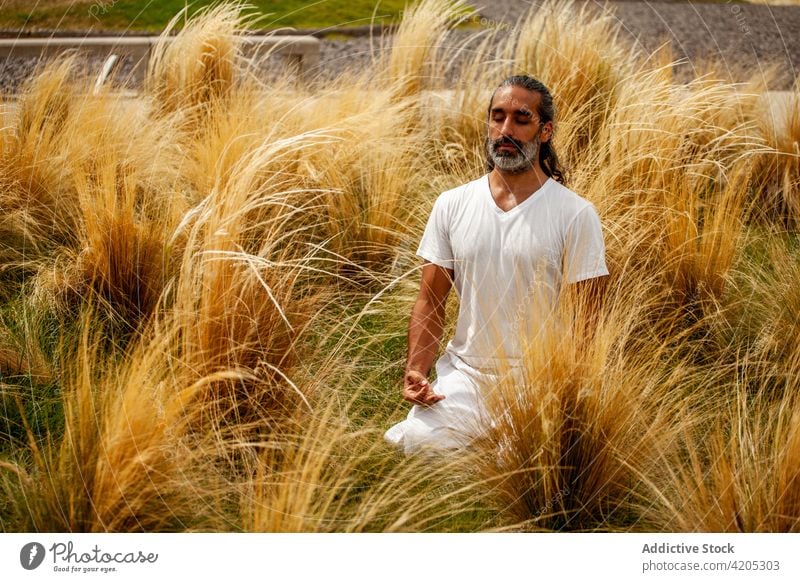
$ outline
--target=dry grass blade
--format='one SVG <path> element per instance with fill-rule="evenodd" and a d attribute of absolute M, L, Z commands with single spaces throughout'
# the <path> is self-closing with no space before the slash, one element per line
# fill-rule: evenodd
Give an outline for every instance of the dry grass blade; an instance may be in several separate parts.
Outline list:
<path fill-rule="evenodd" d="M 18 479 L 4 477 L 4 485 L 11 495 L 12 503 L 21 504 L 16 514 L 25 518 L 20 528 L 29 531 L 113 532 L 168 531 L 220 527 L 219 500 L 215 472 L 203 452 L 203 439 L 187 431 L 189 415 L 181 404 L 189 401 L 162 356 L 174 339 L 164 334 L 152 342 L 144 342 L 120 368 L 105 361 L 86 336 L 67 373 L 70 379 L 65 397 L 65 433 L 60 442 L 33 448 L 31 464 L 19 462 L 13 467 Z"/>

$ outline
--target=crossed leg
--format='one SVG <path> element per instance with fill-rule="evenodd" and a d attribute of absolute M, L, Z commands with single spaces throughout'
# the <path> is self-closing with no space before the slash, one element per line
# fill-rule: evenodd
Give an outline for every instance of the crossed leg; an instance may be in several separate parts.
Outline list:
<path fill-rule="evenodd" d="M 403 448 L 406 454 L 425 448 L 442 449 L 459 449 L 467 446 L 473 439 L 481 434 L 486 418 L 486 414 L 478 385 L 468 374 L 454 366 L 450 354 L 444 354 L 436 364 L 437 378 L 432 385 L 434 391 L 439 394 L 443 394 L 446 398 L 431 406 L 414 405 L 405 420 L 393 426 L 385 433 L 384 438 L 387 442 Z"/>

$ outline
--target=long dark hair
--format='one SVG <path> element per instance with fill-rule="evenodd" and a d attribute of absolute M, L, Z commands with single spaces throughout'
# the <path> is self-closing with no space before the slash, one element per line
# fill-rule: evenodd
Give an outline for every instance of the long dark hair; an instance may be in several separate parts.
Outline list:
<path fill-rule="evenodd" d="M 501 88 L 511 86 L 520 87 L 532 92 L 538 93 L 541 97 L 537 111 L 542 125 L 550 121 L 554 122 L 556 113 L 552 96 L 548 88 L 541 81 L 526 75 L 514 75 L 503 80 L 492 95 L 487 112 L 487 120 L 491 114 L 491 107 L 495 92 Z M 546 142 L 541 143 L 539 150 L 539 163 L 546 175 L 563 184 L 566 183 L 566 171 L 561 165 L 552 143 L 552 138 Z M 487 168 L 489 172 L 495 168 L 490 156 L 487 156 Z"/>

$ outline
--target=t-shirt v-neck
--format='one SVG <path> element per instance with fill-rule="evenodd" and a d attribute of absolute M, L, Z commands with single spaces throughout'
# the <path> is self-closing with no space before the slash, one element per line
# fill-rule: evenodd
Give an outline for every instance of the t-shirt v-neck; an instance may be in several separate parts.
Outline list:
<path fill-rule="evenodd" d="M 486 198 L 493 209 L 495 214 L 500 217 L 509 217 L 517 214 L 527 207 L 531 205 L 534 199 L 538 200 L 546 189 L 550 187 L 553 178 L 548 177 L 546 181 L 534 192 L 522 202 L 507 210 L 500 208 L 494 198 L 491 188 L 489 178 L 489 174 L 486 174 L 484 183 L 487 197 Z"/>

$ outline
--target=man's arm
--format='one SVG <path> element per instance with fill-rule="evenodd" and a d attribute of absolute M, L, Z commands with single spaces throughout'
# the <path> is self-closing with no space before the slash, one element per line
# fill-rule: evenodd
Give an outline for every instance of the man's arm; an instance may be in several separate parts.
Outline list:
<path fill-rule="evenodd" d="M 420 290 L 411 314 L 408 332 L 408 355 L 404 381 L 403 398 L 413 403 L 428 406 L 442 400 L 445 396 L 435 394 L 432 389 L 428 380 L 428 376 L 440 344 L 444 326 L 446 300 L 453 283 L 453 271 L 426 261 L 423 267 Z"/>

